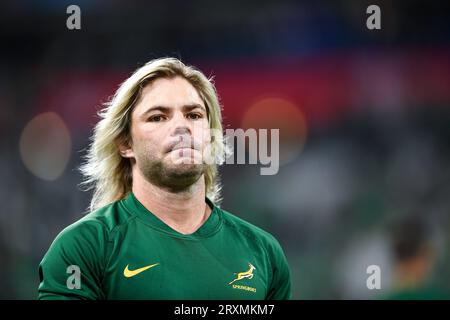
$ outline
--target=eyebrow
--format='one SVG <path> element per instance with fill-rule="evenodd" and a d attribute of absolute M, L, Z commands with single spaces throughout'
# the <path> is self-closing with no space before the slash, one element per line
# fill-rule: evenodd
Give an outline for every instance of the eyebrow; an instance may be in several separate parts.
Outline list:
<path fill-rule="evenodd" d="M 168 112 L 171 108 L 167 106 L 160 105 L 156 105 L 149 108 L 144 112 L 142 113 L 142 117 L 146 116 L 149 113 L 153 111 L 155 111 Z M 208 113 L 208 112 L 204 106 L 200 104 L 196 103 L 192 103 L 192 104 L 183 105 L 181 108 L 184 110 L 182 111 L 190 111 L 194 109 L 199 108 L 203 110 L 207 115 Z"/>

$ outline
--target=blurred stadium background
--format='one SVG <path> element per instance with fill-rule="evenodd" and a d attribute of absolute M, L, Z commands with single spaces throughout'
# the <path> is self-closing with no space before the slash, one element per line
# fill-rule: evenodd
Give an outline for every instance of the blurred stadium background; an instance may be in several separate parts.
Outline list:
<path fill-rule="evenodd" d="M 294 299 L 376 299 L 395 290 L 397 268 L 390 226 L 399 220 L 418 217 L 429 227 L 429 242 L 433 248 L 426 285 L 443 291 L 450 290 L 450 144 L 450 12 L 448 2 L 426 1 L 143 1 L 19 1 L 0 2 L 0 198 L 0 299 L 36 299 L 38 283 L 38 264 L 54 238 L 63 228 L 81 217 L 89 202 L 90 194 L 80 191 L 81 176 L 76 169 L 81 162 L 99 108 L 131 72 L 152 58 L 171 55 L 196 66 L 208 75 L 213 75 L 224 109 L 225 128 L 281 128 L 281 165 L 278 175 L 261 177 L 258 165 L 226 165 L 220 169 L 225 192 L 222 207 L 269 231 L 278 238 L 286 252 L 291 268 Z M 382 30 L 366 29 L 366 7 L 375 3 L 381 7 Z M 66 7 L 75 3 L 81 7 L 81 30 L 66 29 Z M 377 264 L 381 269 L 381 290 L 368 290 L 366 267 Z M 413 241 L 404 244 L 412 251 L 417 237 L 412 234 Z"/>

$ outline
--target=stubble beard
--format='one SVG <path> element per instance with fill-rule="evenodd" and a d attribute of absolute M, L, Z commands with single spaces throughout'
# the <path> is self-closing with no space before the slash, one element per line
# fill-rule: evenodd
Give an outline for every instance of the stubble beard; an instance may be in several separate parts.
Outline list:
<path fill-rule="evenodd" d="M 136 154 L 136 164 L 146 180 L 155 185 L 171 192 L 179 193 L 187 190 L 199 180 L 205 173 L 207 166 L 205 163 L 182 163 L 176 164 L 172 162 L 164 161 L 166 159 L 172 159 L 169 155 L 162 159 L 154 157 L 151 152 L 145 151 Z"/>

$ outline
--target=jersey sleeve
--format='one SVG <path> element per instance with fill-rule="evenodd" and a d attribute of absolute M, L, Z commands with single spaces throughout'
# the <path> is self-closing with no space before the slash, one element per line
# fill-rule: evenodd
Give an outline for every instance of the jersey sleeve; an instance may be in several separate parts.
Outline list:
<path fill-rule="evenodd" d="M 291 300 L 291 280 L 289 268 L 288 264 L 287 259 L 278 241 L 274 237 L 270 250 L 271 251 L 272 279 L 271 284 L 268 291 L 267 300 Z"/>
<path fill-rule="evenodd" d="M 83 219 L 63 230 L 55 239 L 39 265 L 39 274 L 40 282 L 38 290 L 38 300 L 52 300 L 59 299 L 63 300 L 80 299 L 103 299 L 103 294 L 101 288 L 101 283 L 106 261 L 105 252 L 107 241 L 107 234 L 106 227 L 99 221 Z"/>

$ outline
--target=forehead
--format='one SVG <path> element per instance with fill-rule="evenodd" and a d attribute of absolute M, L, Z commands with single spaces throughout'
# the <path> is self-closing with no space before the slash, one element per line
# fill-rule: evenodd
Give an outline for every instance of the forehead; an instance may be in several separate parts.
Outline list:
<path fill-rule="evenodd" d="M 163 105 L 172 108 L 177 108 L 187 104 L 198 104 L 205 106 L 197 91 L 190 82 L 183 78 L 178 76 L 173 78 L 158 78 L 147 85 L 143 88 L 140 101 L 136 107 L 137 111 L 144 111 L 148 108 L 157 105 Z"/>

